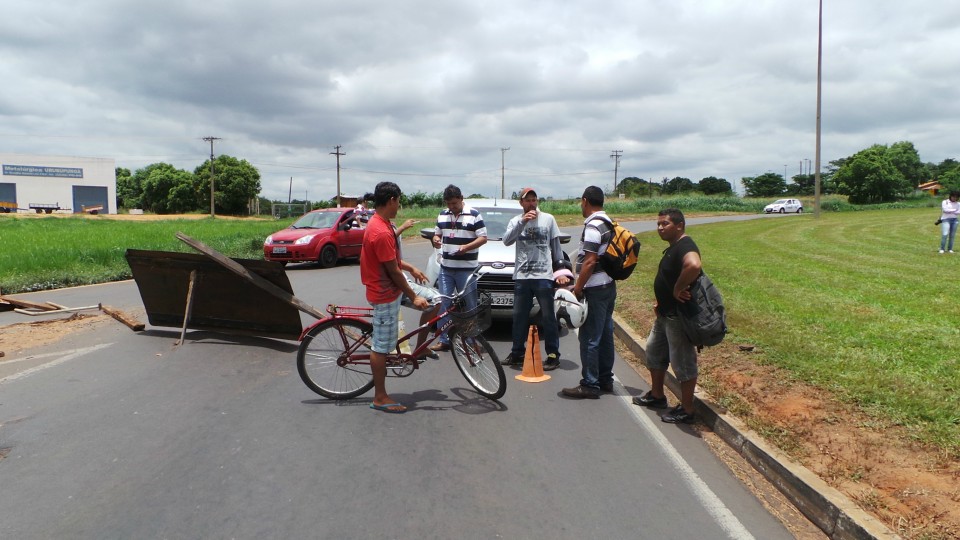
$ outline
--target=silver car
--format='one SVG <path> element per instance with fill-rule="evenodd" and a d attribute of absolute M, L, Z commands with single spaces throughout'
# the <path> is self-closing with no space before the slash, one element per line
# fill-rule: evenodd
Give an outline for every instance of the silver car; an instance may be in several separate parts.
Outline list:
<path fill-rule="evenodd" d="M 488 292 L 492 299 L 492 315 L 498 318 L 508 318 L 512 316 L 514 288 L 515 246 L 505 246 L 502 241 L 509 221 L 523 212 L 520 202 L 514 200 L 492 199 L 465 199 L 464 203 L 480 212 L 487 230 L 488 240 L 479 250 L 480 275 L 478 281 L 478 289 Z M 436 287 L 440 269 L 439 250 L 435 249 L 427 262 L 425 272 L 429 283 Z M 421 228 L 421 237 L 431 240 L 434 234 L 434 228 Z M 569 234 L 561 233 L 560 240 L 561 244 L 568 244 L 572 238 Z M 539 307 L 534 298 L 533 314 L 539 313 Z M 564 257 L 569 260 L 569 256 L 564 251 Z"/>

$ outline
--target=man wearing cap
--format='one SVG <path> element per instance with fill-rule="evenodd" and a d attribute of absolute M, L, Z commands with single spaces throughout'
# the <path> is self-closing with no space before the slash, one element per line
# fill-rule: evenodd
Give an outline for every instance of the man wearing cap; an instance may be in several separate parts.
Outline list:
<path fill-rule="evenodd" d="M 538 209 L 538 194 L 531 188 L 523 188 L 520 193 L 520 202 L 524 213 L 511 219 L 507 226 L 503 239 L 504 245 L 509 246 L 516 243 L 516 252 L 514 274 L 514 295 L 512 335 L 513 342 L 510 354 L 501 361 L 501 365 L 523 365 L 529 324 L 529 314 L 534 296 L 538 299 L 547 355 L 542 367 L 546 371 L 556 369 L 559 365 L 559 334 L 554 305 L 554 268 L 563 263 L 564 257 L 560 245 L 560 230 L 553 216 Z M 566 285 L 569 279 L 561 276 L 559 285 Z"/>

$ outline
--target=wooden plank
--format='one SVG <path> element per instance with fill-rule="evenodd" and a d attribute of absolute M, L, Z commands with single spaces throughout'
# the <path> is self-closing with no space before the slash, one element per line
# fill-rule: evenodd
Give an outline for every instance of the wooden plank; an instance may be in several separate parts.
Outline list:
<path fill-rule="evenodd" d="M 191 270 L 188 288 L 184 315 L 183 318 L 183 325 L 181 331 L 180 338 L 176 343 L 178 346 L 183 344 L 186 332 L 192 311 L 194 298 L 194 290 L 197 280 L 197 270 Z"/>
<path fill-rule="evenodd" d="M 301 311 L 311 315 L 319 320 L 327 317 L 327 315 L 299 299 L 258 275 L 254 274 L 239 264 L 202 243 L 180 232 L 176 232 L 176 237 L 182 241 L 237 275 L 249 281 L 266 292 L 292 305 Z"/>
<path fill-rule="evenodd" d="M 48 311 L 55 309 L 46 303 L 37 303 L 8 296 L 0 296 L 0 301 L 6 302 L 20 308 L 25 308 L 37 310 Z"/>
<path fill-rule="evenodd" d="M 117 309 L 110 306 L 101 305 L 101 311 L 109 315 L 116 320 L 122 323 L 132 330 L 137 331 L 141 331 L 145 329 L 145 324 Z"/>
<path fill-rule="evenodd" d="M 72 308 L 50 309 L 18 308 L 14 309 L 15 312 L 33 316 L 40 315 L 44 315 L 60 313 L 75 312 L 87 310 L 97 309 L 101 308 L 100 304 L 89 306 Z"/>

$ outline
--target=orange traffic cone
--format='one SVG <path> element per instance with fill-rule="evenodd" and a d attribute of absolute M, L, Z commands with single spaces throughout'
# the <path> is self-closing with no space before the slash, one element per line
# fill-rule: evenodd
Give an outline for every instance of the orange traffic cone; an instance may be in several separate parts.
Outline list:
<path fill-rule="evenodd" d="M 531 325 L 528 333 L 528 337 L 522 373 L 515 376 L 516 379 L 527 382 L 541 382 L 551 379 L 549 375 L 544 374 L 542 360 L 538 330 L 536 325 Z"/>

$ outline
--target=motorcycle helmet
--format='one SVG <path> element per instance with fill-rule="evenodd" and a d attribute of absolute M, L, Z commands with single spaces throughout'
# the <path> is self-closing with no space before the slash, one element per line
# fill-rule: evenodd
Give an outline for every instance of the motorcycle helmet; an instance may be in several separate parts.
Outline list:
<path fill-rule="evenodd" d="M 560 289 L 555 292 L 554 303 L 557 320 L 565 323 L 567 327 L 571 329 L 578 328 L 585 322 L 587 314 L 587 306 L 585 302 L 578 301 L 572 292 L 566 289 Z"/>

